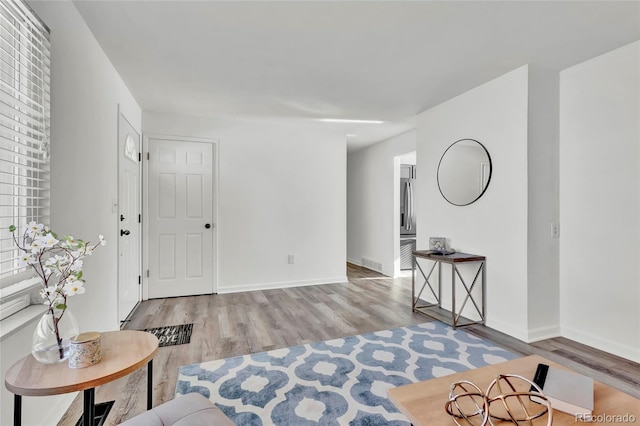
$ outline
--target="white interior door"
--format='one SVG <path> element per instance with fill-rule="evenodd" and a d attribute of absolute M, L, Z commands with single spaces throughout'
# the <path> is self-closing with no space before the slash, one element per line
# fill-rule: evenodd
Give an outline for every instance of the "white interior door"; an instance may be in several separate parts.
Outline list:
<path fill-rule="evenodd" d="M 118 172 L 119 176 L 118 187 L 118 303 L 118 315 L 120 321 L 124 321 L 141 299 L 141 266 L 140 183 L 141 170 L 140 165 L 140 136 L 121 113 L 119 113 L 118 128 Z"/>
<path fill-rule="evenodd" d="M 158 138 L 149 137 L 148 142 L 148 225 L 149 235 L 148 266 L 148 298 L 156 298 L 214 293 L 214 270 L 215 266 L 214 245 L 215 228 L 214 217 L 214 187 L 213 183 L 214 169 L 214 145 L 210 142 L 196 142 L 189 140 Z"/>

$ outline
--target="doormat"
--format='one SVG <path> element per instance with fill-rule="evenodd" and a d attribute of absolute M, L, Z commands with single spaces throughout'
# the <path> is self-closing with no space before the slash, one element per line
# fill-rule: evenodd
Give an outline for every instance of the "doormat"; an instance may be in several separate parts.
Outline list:
<path fill-rule="evenodd" d="M 159 341 L 159 347 L 163 347 L 190 343 L 190 340 L 193 328 L 193 322 L 188 324 L 167 326 L 146 329 L 142 330 L 150 333 L 156 336 Z"/>

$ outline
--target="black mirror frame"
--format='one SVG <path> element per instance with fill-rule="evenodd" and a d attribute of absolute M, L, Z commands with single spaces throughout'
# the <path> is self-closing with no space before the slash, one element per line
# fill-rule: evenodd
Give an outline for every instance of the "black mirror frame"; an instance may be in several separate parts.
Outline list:
<path fill-rule="evenodd" d="M 467 138 L 463 138 L 452 143 L 444 152 L 441 157 L 439 161 L 436 177 L 439 191 L 444 199 L 451 204 L 457 206 L 466 206 L 472 204 L 482 197 L 486 191 L 490 184 L 493 172 L 492 160 L 488 150 L 482 143 L 474 139 Z M 475 142 L 482 147 L 486 154 L 488 159 L 489 165 L 489 176 L 487 182 L 482 191 L 476 198 L 469 202 L 464 204 L 458 204 L 454 203 L 447 198 L 444 194 L 440 185 L 440 179 L 439 174 L 442 161 L 446 154 L 453 146 L 462 141 L 471 141 Z"/>

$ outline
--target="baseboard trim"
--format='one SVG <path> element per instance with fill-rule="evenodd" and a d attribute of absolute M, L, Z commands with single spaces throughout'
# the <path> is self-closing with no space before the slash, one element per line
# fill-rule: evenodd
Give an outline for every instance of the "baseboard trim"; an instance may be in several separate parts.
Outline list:
<path fill-rule="evenodd" d="M 487 317 L 486 326 L 506 334 L 523 342 L 527 342 L 527 335 L 526 330 L 521 330 L 512 326 L 510 323 L 503 322 L 489 317 Z"/>
<path fill-rule="evenodd" d="M 598 336 L 592 334 L 587 332 L 570 327 L 565 326 L 561 326 L 561 336 L 612 354 L 628 359 L 635 362 L 640 362 L 640 350 L 629 345 L 627 345 Z"/>
<path fill-rule="evenodd" d="M 561 336 L 560 329 L 560 325 L 551 325 L 553 326 L 541 327 L 534 329 L 530 329 L 528 333 L 528 338 L 527 343 L 531 343 L 543 340 L 559 337 Z"/>
<path fill-rule="evenodd" d="M 387 270 L 384 270 L 380 272 L 382 273 L 382 274 L 388 277 L 394 277 L 394 272 L 392 269 L 391 271 Z"/>
<path fill-rule="evenodd" d="M 309 280 L 265 283 L 260 283 L 231 286 L 218 286 L 217 291 L 218 294 L 225 294 L 249 291 L 269 290 L 317 285 L 344 283 L 348 283 L 348 278 L 345 276 L 340 276 L 338 277 L 333 277 Z"/>
<path fill-rule="evenodd" d="M 357 266 L 362 266 L 361 262 L 357 260 L 349 258 L 347 258 L 347 263 L 350 263 Z"/>

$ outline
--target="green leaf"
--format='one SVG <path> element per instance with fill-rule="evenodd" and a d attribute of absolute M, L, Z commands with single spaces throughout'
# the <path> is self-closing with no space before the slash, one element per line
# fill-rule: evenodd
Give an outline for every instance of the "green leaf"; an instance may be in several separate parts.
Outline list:
<path fill-rule="evenodd" d="M 58 239 L 58 237 L 56 233 L 52 231 L 50 231 L 50 234 L 56 239 Z"/>
<path fill-rule="evenodd" d="M 16 229 L 15 225 L 11 225 L 9 228 L 9 231 L 13 233 L 13 231 L 14 233 Z"/>
<path fill-rule="evenodd" d="M 67 305 L 65 304 L 59 304 L 55 306 L 55 308 L 61 310 L 65 310 L 67 309 Z"/>
<path fill-rule="evenodd" d="M 76 274 L 76 277 L 79 279 L 81 279 L 83 275 L 83 272 L 82 271 L 78 271 Z"/>

